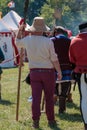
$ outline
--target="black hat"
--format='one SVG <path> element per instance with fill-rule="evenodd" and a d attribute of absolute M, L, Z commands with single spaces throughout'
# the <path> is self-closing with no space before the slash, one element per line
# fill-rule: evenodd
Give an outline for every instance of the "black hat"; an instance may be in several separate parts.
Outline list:
<path fill-rule="evenodd" d="M 79 30 L 86 28 L 87 28 L 87 22 L 83 23 L 79 25 Z"/>

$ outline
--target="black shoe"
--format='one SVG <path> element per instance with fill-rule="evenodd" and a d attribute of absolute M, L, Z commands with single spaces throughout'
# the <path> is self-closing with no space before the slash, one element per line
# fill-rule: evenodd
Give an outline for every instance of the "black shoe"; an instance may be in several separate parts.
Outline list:
<path fill-rule="evenodd" d="M 32 127 L 35 129 L 39 128 L 39 121 L 38 120 L 34 120 L 33 123 Z"/>
<path fill-rule="evenodd" d="M 57 124 L 55 120 L 51 121 L 49 121 L 48 124 L 48 126 L 53 127 L 57 126 Z"/>

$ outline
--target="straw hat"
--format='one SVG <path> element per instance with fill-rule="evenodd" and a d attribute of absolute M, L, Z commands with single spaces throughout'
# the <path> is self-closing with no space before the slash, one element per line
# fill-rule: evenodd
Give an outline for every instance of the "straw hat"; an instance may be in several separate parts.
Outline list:
<path fill-rule="evenodd" d="M 31 32 L 49 32 L 50 30 L 50 28 L 46 25 L 43 17 L 35 17 L 32 24 L 29 29 Z"/>

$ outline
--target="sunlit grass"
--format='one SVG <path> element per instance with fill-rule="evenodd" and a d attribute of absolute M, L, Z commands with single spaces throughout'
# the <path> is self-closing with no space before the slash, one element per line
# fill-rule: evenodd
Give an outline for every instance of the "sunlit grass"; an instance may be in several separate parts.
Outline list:
<path fill-rule="evenodd" d="M 2 81 L 1 79 L 2 93 L 1 91 L 2 100 L 0 100 L 0 130 L 32 130 L 32 123 L 31 106 L 31 102 L 28 102 L 28 97 L 31 96 L 31 87 L 29 86 L 24 82 L 23 81 L 25 78 L 29 70 L 28 68 L 28 64 L 26 62 L 25 64 L 22 68 L 21 79 L 20 91 L 19 104 L 19 110 L 18 121 L 16 121 L 16 115 L 17 97 L 18 80 L 18 76 L 19 70 L 18 68 L 4 69 L 3 68 Z M 57 127 L 53 128 L 53 130 L 83 130 L 83 124 L 79 108 L 79 95 L 78 88 L 77 85 L 75 91 L 73 91 L 73 86 L 72 89 L 73 99 L 73 103 L 67 103 L 66 113 L 59 115 L 58 112 L 58 105 L 55 105 L 55 117 L 58 123 Z M 40 125 L 40 129 L 38 130 L 52 130 L 50 129 L 52 128 L 48 127 L 47 120 L 45 113 L 43 113 L 41 114 Z"/>

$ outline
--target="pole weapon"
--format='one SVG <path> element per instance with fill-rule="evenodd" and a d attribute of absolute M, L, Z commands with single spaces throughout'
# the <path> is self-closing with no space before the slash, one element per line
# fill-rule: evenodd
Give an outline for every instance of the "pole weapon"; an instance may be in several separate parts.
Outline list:
<path fill-rule="evenodd" d="M 18 88 L 17 97 L 17 101 L 16 114 L 16 119 L 18 122 L 19 109 L 19 103 L 20 93 L 20 89 L 21 75 L 21 69 L 23 62 L 22 58 L 23 52 L 23 48 L 21 48 L 20 55 L 20 60 L 19 69 L 18 82 Z M 25 0 L 24 7 L 24 25 L 26 22 L 26 18 L 28 9 L 29 1 L 30 0 Z M 25 31 L 25 30 L 24 29 L 24 31 Z"/>
<path fill-rule="evenodd" d="M 26 18 L 28 10 L 29 2 L 29 0 L 25 0 L 24 9 L 24 25 L 26 22 Z"/>
<path fill-rule="evenodd" d="M 20 92 L 20 88 L 21 76 L 21 72 L 22 62 L 23 64 L 22 59 L 23 49 L 21 47 L 20 58 L 19 70 L 18 79 L 18 88 L 17 97 L 17 101 L 16 114 L 16 119 L 18 122 L 18 118 L 19 108 L 19 104 Z"/>

